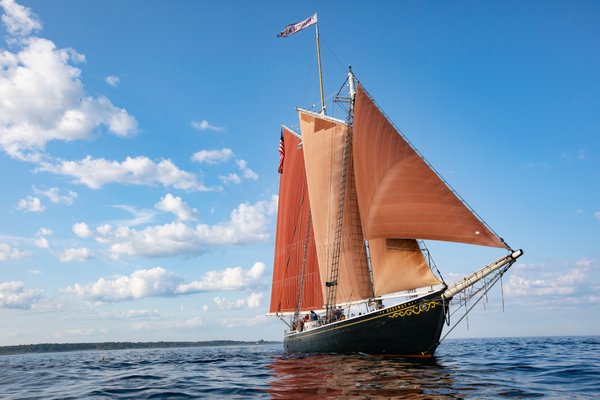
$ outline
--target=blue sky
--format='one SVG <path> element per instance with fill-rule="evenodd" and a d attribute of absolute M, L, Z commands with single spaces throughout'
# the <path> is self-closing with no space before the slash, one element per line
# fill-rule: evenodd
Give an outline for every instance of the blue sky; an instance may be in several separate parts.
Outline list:
<path fill-rule="evenodd" d="M 334 94 L 343 82 L 348 64 L 381 107 L 465 200 L 511 245 L 526 252 L 503 281 L 504 314 L 499 287 L 494 290 L 486 307 L 479 307 L 452 337 L 599 334 L 600 246 L 600 5 L 596 2 L 482 2 L 283 2 L 103 1 L 1 1 L 0 54 L 0 308 L 0 345 L 46 342 L 259 339 L 281 340 L 284 324 L 264 317 L 268 309 L 276 208 L 279 125 L 298 126 L 295 106 L 309 107 L 319 101 L 313 28 L 283 40 L 275 36 L 284 26 L 319 12 L 326 97 Z M 431 242 L 428 246 L 447 281 L 477 269 L 502 254 L 493 249 Z"/>

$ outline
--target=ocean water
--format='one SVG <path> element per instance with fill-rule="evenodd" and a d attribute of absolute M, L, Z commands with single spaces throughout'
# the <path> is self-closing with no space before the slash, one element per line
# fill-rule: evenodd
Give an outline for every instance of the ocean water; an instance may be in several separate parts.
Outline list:
<path fill-rule="evenodd" d="M 519 338 L 447 340 L 439 347 L 435 358 L 427 361 L 365 355 L 291 355 L 283 353 L 281 345 L 98 351 L 0 356 L 0 399 L 95 399 L 260 398 L 292 399 L 323 398 L 382 399 L 388 398 L 417 399 L 545 398 L 552 399 L 583 399 L 600 398 L 600 337 L 551 337 L 547 338 Z"/>

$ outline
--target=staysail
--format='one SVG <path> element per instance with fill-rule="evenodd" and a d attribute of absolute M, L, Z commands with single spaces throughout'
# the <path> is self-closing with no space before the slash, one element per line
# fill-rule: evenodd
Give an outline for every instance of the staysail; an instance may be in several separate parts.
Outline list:
<path fill-rule="evenodd" d="M 321 281 L 316 253 L 312 224 L 309 224 L 310 210 L 307 188 L 303 150 L 299 145 L 301 140 L 287 129 L 283 127 L 282 132 L 285 149 L 285 158 L 280 180 L 273 278 L 270 312 L 276 313 L 296 311 L 299 290 L 302 280 L 301 310 L 321 309 L 323 305 L 323 298 Z M 306 259 L 304 277 L 302 278 L 303 261 L 305 253 L 306 244 Z"/>
<path fill-rule="evenodd" d="M 325 283 L 329 281 L 334 254 L 336 226 L 339 204 L 342 169 L 343 145 L 344 132 L 350 128 L 340 121 L 322 115 L 300 110 L 299 113 L 310 202 L 315 236 L 316 248 L 324 298 L 326 298 L 326 287 Z M 346 175 L 346 199 L 342 209 L 344 213 L 340 256 L 338 270 L 336 299 L 338 303 L 342 303 L 371 298 L 373 291 L 369 274 L 352 172 Z M 346 166 L 351 171 L 353 165 Z"/>
<path fill-rule="evenodd" d="M 377 238 L 369 241 L 369 246 L 375 295 L 380 296 L 391 293 L 440 284 L 441 282 L 432 272 L 424 257 L 419 245 L 415 239 L 403 239 Z"/>

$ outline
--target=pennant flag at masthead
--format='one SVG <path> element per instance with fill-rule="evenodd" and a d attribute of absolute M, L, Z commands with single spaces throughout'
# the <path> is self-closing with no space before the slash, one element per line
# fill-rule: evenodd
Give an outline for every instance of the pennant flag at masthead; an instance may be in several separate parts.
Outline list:
<path fill-rule="evenodd" d="M 292 35 L 299 31 L 304 29 L 312 25 L 317 23 L 317 12 L 315 14 L 303 21 L 291 24 L 285 27 L 276 37 L 287 37 Z"/>

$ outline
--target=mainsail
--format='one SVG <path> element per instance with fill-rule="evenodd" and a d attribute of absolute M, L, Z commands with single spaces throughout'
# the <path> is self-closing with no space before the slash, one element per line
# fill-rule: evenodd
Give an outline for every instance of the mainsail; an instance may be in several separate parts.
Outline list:
<path fill-rule="evenodd" d="M 323 298 L 319 271 L 315 248 L 314 237 L 312 226 L 309 222 L 310 216 L 310 209 L 307 189 L 304 157 L 299 138 L 284 127 L 282 133 L 285 145 L 285 164 L 281 174 L 280 181 L 273 279 L 270 309 L 271 313 L 295 312 L 297 307 L 298 293 L 302 285 L 301 301 L 300 310 L 321 309 L 323 304 Z M 302 275 L 304 263 L 304 277 Z"/>
<path fill-rule="evenodd" d="M 336 235 L 336 225 L 339 206 L 342 170 L 343 138 L 348 126 L 340 121 L 320 115 L 300 110 L 299 114 L 310 203 L 313 219 L 317 254 L 322 283 L 330 282 Z M 373 291 L 369 274 L 357 202 L 351 200 L 356 197 L 353 182 L 353 174 L 346 174 L 346 198 L 343 211 L 344 215 L 343 220 L 337 280 L 337 290 L 336 299 L 339 304 L 373 297 Z M 323 295 L 326 299 L 326 285 L 322 284 Z M 351 164 L 346 167 L 351 170 Z"/>

